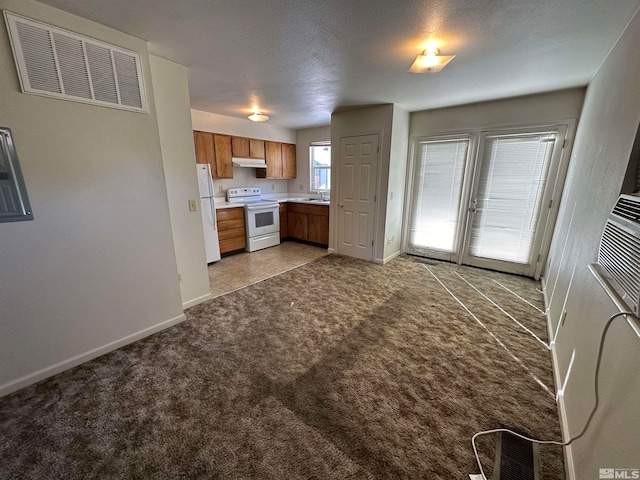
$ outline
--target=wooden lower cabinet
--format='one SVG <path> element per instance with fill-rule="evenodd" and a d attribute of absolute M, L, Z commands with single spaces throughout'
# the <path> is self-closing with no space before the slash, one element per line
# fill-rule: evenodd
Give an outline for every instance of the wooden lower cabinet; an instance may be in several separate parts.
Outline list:
<path fill-rule="evenodd" d="M 308 241 L 319 244 L 328 245 L 329 235 L 329 217 L 322 215 L 316 215 L 308 214 Z"/>
<path fill-rule="evenodd" d="M 218 234 L 221 255 L 223 254 L 239 250 L 244 250 L 246 246 L 246 235 L 244 213 L 244 207 L 233 207 L 235 208 L 221 209 L 216 210 Z"/>
<path fill-rule="evenodd" d="M 288 237 L 290 238 L 327 246 L 329 239 L 329 207 L 322 205 L 316 205 L 296 203 L 289 203 L 287 208 L 288 232 Z"/>
<path fill-rule="evenodd" d="M 288 228 L 287 207 L 287 203 L 284 202 L 279 204 L 279 209 L 280 231 L 280 236 L 281 240 L 288 237 Z"/>
<path fill-rule="evenodd" d="M 302 213 L 294 212 L 289 211 L 287 215 L 288 223 L 288 233 L 289 237 L 301 240 L 308 240 L 308 230 L 307 215 Z"/>

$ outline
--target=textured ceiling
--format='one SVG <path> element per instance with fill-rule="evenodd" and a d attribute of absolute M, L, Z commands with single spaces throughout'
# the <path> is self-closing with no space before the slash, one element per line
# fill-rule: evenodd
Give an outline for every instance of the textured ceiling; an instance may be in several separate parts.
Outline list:
<path fill-rule="evenodd" d="M 586 85 L 640 5 L 640 0 L 288 0 L 40 0 L 48 4 L 147 40 L 151 52 L 189 67 L 191 104 L 196 109 L 245 119 L 254 105 L 272 117 L 270 123 L 292 128 L 329 124 L 331 112 L 339 106 L 381 103 L 395 103 L 409 111 L 421 110 Z M 457 55 L 445 70 L 436 74 L 411 74 L 406 71 L 428 38 L 436 38 L 443 53 Z"/>

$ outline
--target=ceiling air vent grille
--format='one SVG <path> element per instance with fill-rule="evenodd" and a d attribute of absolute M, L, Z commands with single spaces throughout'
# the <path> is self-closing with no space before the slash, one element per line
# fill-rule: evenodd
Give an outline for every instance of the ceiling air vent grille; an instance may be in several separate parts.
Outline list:
<path fill-rule="evenodd" d="M 621 195 L 608 219 L 602 236 L 598 258 L 598 262 L 602 268 L 612 287 L 635 314 L 639 314 L 640 290 L 640 198 L 629 195 Z"/>
<path fill-rule="evenodd" d="M 147 108 L 140 59 L 137 53 L 129 51 L 10 13 L 4 12 L 23 92 L 142 112 L 146 112 Z"/>

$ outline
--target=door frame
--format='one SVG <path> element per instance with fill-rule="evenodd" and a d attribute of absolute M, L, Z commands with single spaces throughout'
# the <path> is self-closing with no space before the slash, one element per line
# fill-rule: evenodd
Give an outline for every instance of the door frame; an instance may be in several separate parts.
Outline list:
<path fill-rule="evenodd" d="M 345 255 L 340 249 L 340 240 L 339 203 L 342 191 L 340 172 L 342 165 L 340 147 L 343 139 L 365 136 L 374 135 L 378 137 L 378 151 L 376 152 L 377 170 L 375 185 L 376 190 L 375 195 L 374 220 L 371 256 L 370 261 L 376 260 L 376 250 L 377 246 L 376 237 L 378 230 L 380 215 L 380 203 L 379 199 L 381 188 L 381 153 L 383 150 L 383 131 L 370 131 L 372 132 L 354 133 L 339 136 L 337 148 L 332 145 L 332 160 L 331 191 L 334 192 L 334 181 L 336 187 L 335 202 L 331 200 L 331 207 L 335 208 L 330 212 L 330 216 L 336 219 L 329 224 L 333 223 L 335 253 Z M 334 158 L 336 166 L 334 171 L 334 161 Z M 331 197 L 333 200 L 334 196 L 332 193 Z M 335 157 L 333 156 L 335 151 Z"/>
<path fill-rule="evenodd" d="M 471 158 L 473 165 L 467 169 L 472 176 L 471 179 L 475 179 L 477 170 L 479 171 L 478 159 L 480 155 L 480 136 L 488 132 L 513 133 L 527 129 L 539 130 L 560 127 L 565 128 L 564 144 L 560 150 L 560 157 L 555 177 L 549 171 L 547 188 L 551 193 L 552 205 L 547 210 L 546 222 L 540 221 L 538 228 L 544 228 L 539 250 L 540 257 L 531 276 L 537 281 L 543 273 L 549 254 L 552 239 L 566 181 L 576 128 L 577 120 L 573 118 L 567 118 L 554 121 L 504 126 L 485 126 L 428 135 L 415 133 L 410 135 L 410 139 L 407 174 L 405 184 L 405 206 L 403 216 L 403 231 L 402 252 L 411 254 L 409 247 L 409 226 L 413 196 L 414 166 L 416 149 L 419 140 L 434 138 L 458 138 L 468 135 L 474 138 L 475 144 Z M 468 211 L 470 207 L 472 188 L 466 188 L 468 195 L 462 198 L 467 202 L 463 204 L 467 212 L 464 217 L 465 227 L 469 220 Z M 451 262 L 462 265 L 462 258 L 465 246 L 461 245 L 456 247 L 459 254 L 452 256 Z M 548 188 L 553 182 L 553 188 Z"/>

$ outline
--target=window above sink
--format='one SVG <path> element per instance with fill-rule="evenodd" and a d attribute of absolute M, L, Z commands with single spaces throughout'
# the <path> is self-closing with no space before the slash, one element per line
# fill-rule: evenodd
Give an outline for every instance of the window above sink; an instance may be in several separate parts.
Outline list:
<path fill-rule="evenodd" d="M 310 145 L 309 157 L 310 165 L 310 192 L 330 192 L 331 176 L 331 146 L 329 142 L 315 142 Z"/>

